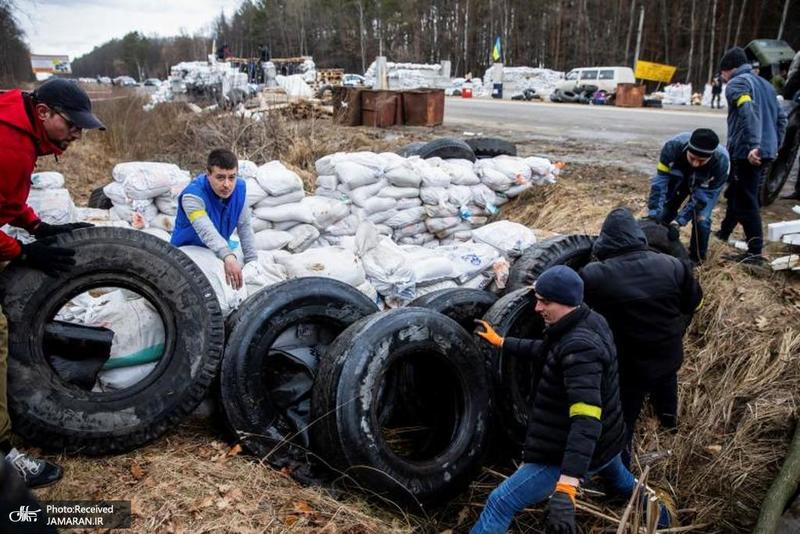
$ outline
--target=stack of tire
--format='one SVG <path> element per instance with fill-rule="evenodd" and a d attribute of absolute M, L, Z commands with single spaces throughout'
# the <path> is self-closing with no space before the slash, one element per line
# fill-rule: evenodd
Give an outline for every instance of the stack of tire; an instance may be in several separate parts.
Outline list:
<path fill-rule="evenodd" d="M 488 137 L 473 137 L 462 140 L 453 138 L 442 138 L 433 140 L 429 142 L 417 142 L 406 145 L 396 150 L 396 153 L 404 157 L 418 156 L 424 159 L 435 157 L 446 159 L 465 159 L 471 161 L 478 159 L 491 158 L 502 155 L 517 156 L 516 146 L 512 143 L 503 139 Z"/>

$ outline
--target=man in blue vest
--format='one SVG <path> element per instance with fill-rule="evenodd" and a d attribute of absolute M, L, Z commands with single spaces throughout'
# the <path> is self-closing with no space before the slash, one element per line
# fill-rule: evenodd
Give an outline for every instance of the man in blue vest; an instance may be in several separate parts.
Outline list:
<path fill-rule="evenodd" d="M 779 104 L 773 87 L 768 81 L 756 75 L 742 48 L 734 47 L 727 51 L 721 59 L 720 68 L 721 76 L 728 82 L 724 93 L 728 104 L 728 147 L 732 164 L 732 174 L 726 194 L 728 202 L 725 217 L 716 236 L 726 241 L 736 226 L 741 223 L 746 239 L 748 248 L 747 252 L 728 256 L 725 258 L 745 264 L 762 265 L 767 261 L 761 255 L 763 247 L 763 232 L 760 211 L 759 192 L 763 171 L 776 156 L 786 130 L 787 116 Z"/>
<path fill-rule="evenodd" d="M 243 284 L 242 267 L 235 253 L 238 243 L 230 239 L 233 232 L 237 229 L 243 253 L 245 264 L 258 259 L 255 247 L 255 240 L 252 228 L 250 210 L 245 206 L 246 188 L 244 180 L 237 177 L 238 167 L 238 157 L 228 149 L 215 149 L 209 154 L 207 162 L 207 173 L 197 176 L 183 191 L 179 197 L 175 228 L 170 243 L 177 247 L 191 245 L 205 247 L 211 250 L 223 261 L 227 282 L 233 289 L 240 289 Z"/>
<path fill-rule="evenodd" d="M 695 264 L 705 260 L 711 231 L 711 217 L 722 188 L 728 179 L 730 164 L 727 150 L 719 144 L 719 138 L 713 130 L 701 128 L 691 132 L 681 133 L 666 142 L 660 154 L 656 175 L 652 178 L 648 206 L 649 216 L 669 226 L 671 237 L 677 238 L 681 227 L 692 221 L 690 257 Z M 688 202 L 681 207 L 688 197 Z"/>

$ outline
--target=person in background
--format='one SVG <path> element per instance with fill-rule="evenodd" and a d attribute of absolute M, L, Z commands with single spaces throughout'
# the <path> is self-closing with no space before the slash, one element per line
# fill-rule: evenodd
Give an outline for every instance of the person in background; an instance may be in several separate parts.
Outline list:
<path fill-rule="evenodd" d="M 54 277 L 68 271 L 75 263 L 74 250 L 56 245 L 49 238 L 78 229 L 93 226 L 88 223 L 50 224 L 43 222 L 27 203 L 31 185 L 31 176 L 38 157 L 52 154 L 58 156 L 70 147 L 72 143 L 81 139 L 84 130 L 105 128 L 93 113 L 90 98 L 75 82 L 52 77 L 31 93 L 13 90 L 0 95 L 0 226 L 7 224 L 27 230 L 36 240 L 25 245 L 0 230 L 0 262 L 15 261 Z M 7 354 L 4 350 L 0 355 L 0 453 L 9 465 L 15 469 L 28 487 L 37 487 L 52 484 L 62 477 L 62 468 L 48 461 L 31 457 L 11 446 L 11 424 L 8 411 L 7 392 Z"/>
<path fill-rule="evenodd" d="M 604 222 L 600 235 L 593 245 L 593 257 L 598 258 L 581 269 L 580 275 L 584 283 L 586 304 L 606 319 L 613 334 L 619 365 L 621 403 L 625 425 L 625 446 L 622 461 L 629 467 L 635 425 L 645 400 L 648 396 L 662 425 L 670 429 L 677 428 L 678 397 L 677 374 L 683 360 L 683 338 L 690 319 L 702 304 L 702 290 L 693 273 L 692 266 L 669 255 L 649 250 L 646 238 L 630 211 L 623 207 L 611 211 Z"/>
<path fill-rule="evenodd" d="M 178 209 L 175 226 L 170 243 L 177 247 L 189 245 L 202 246 L 212 250 L 223 263 L 227 282 L 234 289 L 240 289 L 243 284 L 242 267 L 235 252 L 239 244 L 231 239 L 234 229 L 238 232 L 245 264 L 258 259 L 255 247 L 255 239 L 252 227 L 250 210 L 245 206 L 246 187 L 243 179 L 237 177 L 238 167 L 238 159 L 234 153 L 226 149 L 216 149 L 210 152 L 207 161 L 207 173 L 198 176 L 179 194 Z"/>
<path fill-rule="evenodd" d="M 774 88 L 777 94 L 782 95 L 786 82 L 787 75 L 787 71 L 784 67 L 779 72 L 774 75 L 770 81 Z"/>
<path fill-rule="evenodd" d="M 742 48 L 734 47 L 726 52 L 720 61 L 720 72 L 727 84 L 725 94 L 728 107 L 728 149 L 732 163 L 732 174 L 726 195 L 728 201 L 725 217 L 716 236 L 726 242 L 737 225 L 742 224 L 748 247 L 747 252 L 725 256 L 729 260 L 745 264 L 762 265 L 767 261 L 761 256 L 763 248 L 763 232 L 760 211 L 760 187 L 763 171 L 776 156 L 786 130 L 787 117 L 777 100 L 773 87 L 765 80 L 755 74 Z"/>
<path fill-rule="evenodd" d="M 648 202 L 648 216 L 670 227 L 670 239 L 678 239 L 679 228 L 691 222 L 690 257 L 695 264 L 705 260 L 711 232 L 712 212 L 717 203 L 722 189 L 728 179 L 730 162 L 727 150 L 719 144 L 719 138 L 713 130 L 702 128 L 694 131 L 679 134 L 666 142 L 661 151 L 656 174 L 651 180 L 651 187 Z"/>
<path fill-rule="evenodd" d="M 718 73 L 712 78 L 711 83 L 711 92 L 712 96 L 711 101 L 711 106 L 713 110 L 715 107 L 715 101 L 716 103 L 716 108 L 721 108 L 721 96 L 723 83 Z"/>
<path fill-rule="evenodd" d="M 583 303 L 583 282 L 576 272 L 567 266 L 559 265 L 548 269 L 537 279 L 533 288 L 536 300 L 535 311 L 545 320 L 544 340 L 502 338 L 487 321 L 478 321 L 483 329 L 476 334 L 508 356 L 536 359 L 541 369 L 529 413 L 527 433 L 523 450 L 523 465 L 491 493 L 477 523 L 473 527 L 472 534 L 505 533 L 516 512 L 549 499 L 546 532 L 575 534 L 575 500 L 578 487 L 585 478 L 597 474 L 607 483 L 610 493 L 629 498 L 637 484 L 635 477 L 622 463 L 620 454 L 624 440 L 624 426 L 619 394 L 616 352 L 611 332 L 605 319 Z M 670 518 L 666 508 L 661 508 L 659 527 L 669 526 Z"/>

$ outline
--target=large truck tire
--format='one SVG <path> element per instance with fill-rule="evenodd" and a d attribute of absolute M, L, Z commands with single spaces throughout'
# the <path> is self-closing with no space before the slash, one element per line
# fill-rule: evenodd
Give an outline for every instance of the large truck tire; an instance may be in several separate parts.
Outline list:
<path fill-rule="evenodd" d="M 91 208 L 102 209 L 109 209 L 113 207 L 113 204 L 110 198 L 105 195 L 104 191 L 102 186 L 93 190 L 90 195 L 87 206 Z"/>
<path fill-rule="evenodd" d="M 358 321 L 342 333 L 330 347 L 328 357 L 322 362 L 312 397 L 312 438 L 315 450 L 326 451 L 325 459 L 339 472 L 373 495 L 412 507 L 422 507 L 447 500 L 467 487 L 480 468 L 487 445 L 490 402 L 489 386 L 482 357 L 471 336 L 453 320 L 437 312 L 414 307 L 383 312 Z M 386 414 L 385 400 L 394 384 L 393 376 L 400 372 L 414 374 L 414 389 L 400 398 L 393 398 L 393 413 Z"/>
<path fill-rule="evenodd" d="M 248 298 L 227 321 L 227 343 L 220 375 L 221 399 L 229 426 L 249 452 L 281 467 L 308 462 L 308 428 L 312 421 L 309 416 L 312 383 L 317 375 L 319 364 L 327 359 L 327 346 L 343 331 L 354 322 L 378 311 L 376 304 L 355 288 L 337 280 L 321 277 L 305 277 L 276 284 Z"/>
<path fill-rule="evenodd" d="M 8 400 L 15 432 L 36 446 L 92 454 L 115 453 L 130 450 L 150 442 L 173 428 L 201 402 L 216 373 L 223 349 L 223 319 L 215 293 L 203 273 L 187 255 L 160 239 L 142 232 L 122 228 L 94 227 L 62 234 L 53 238 L 56 245 L 75 249 L 76 264 L 68 274 L 55 278 L 14 262 L 0 275 L 3 311 L 8 321 Z M 123 287 L 147 299 L 161 317 L 165 332 L 165 348 L 157 366 L 144 378 L 130 387 L 112 392 L 93 392 L 64 382 L 50 364 L 43 348 L 46 327 L 63 305 L 79 294 L 101 287 Z"/>
<path fill-rule="evenodd" d="M 470 146 L 477 158 L 491 158 L 501 155 L 517 156 L 517 151 L 516 146 L 512 143 L 503 139 L 488 137 L 476 137 L 465 139 L 466 144 Z"/>
<path fill-rule="evenodd" d="M 536 243 L 530 247 L 515 261 L 510 270 L 507 286 L 507 292 L 529 286 L 548 268 L 557 265 L 567 265 L 577 271 L 590 261 L 592 248 L 595 237 L 587 235 L 576 234 L 570 235 L 556 236 Z"/>
<path fill-rule="evenodd" d="M 447 138 L 441 138 L 428 142 L 417 150 L 417 155 L 424 159 L 434 157 L 438 157 L 444 159 L 465 159 L 474 162 L 476 158 L 475 154 L 468 144 L 459 139 Z"/>
<path fill-rule="evenodd" d="M 779 149 L 776 159 L 772 161 L 769 167 L 766 171 L 761 186 L 760 193 L 762 206 L 766 206 L 772 204 L 779 196 L 789 176 L 800 151 L 800 126 L 790 124 L 783 144 Z M 800 111 L 795 112 L 800 114 Z"/>
<path fill-rule="evenodd" d="M 445 288 L 427 294 L 417 298 L 408 304 L 409 306 L 426 308 L 443 314 L 457 322 L 468 332 L 472 332 L 474 327 L 474 320 L 481 318 L 484 314 L 497 300 L 497 296 L 493 293 L 484 290 L 469 288 Z"/>

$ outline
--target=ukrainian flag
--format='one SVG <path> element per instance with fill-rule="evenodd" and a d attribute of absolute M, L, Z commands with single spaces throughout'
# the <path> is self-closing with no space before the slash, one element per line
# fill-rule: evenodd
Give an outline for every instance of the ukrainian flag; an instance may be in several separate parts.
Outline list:
<path fill-rule="evenodd" d="M 492 57 L 493 61 L 498 62 L 501 58 L 501 43 L 499 35 L 496 39 L 492 52 Z"/>

